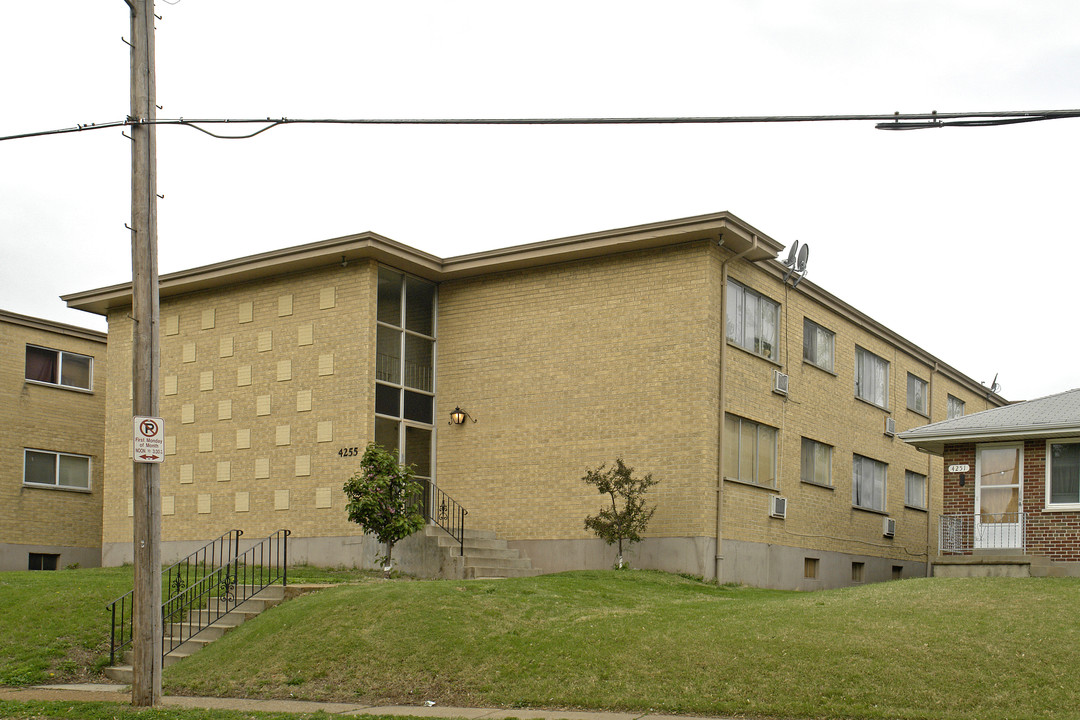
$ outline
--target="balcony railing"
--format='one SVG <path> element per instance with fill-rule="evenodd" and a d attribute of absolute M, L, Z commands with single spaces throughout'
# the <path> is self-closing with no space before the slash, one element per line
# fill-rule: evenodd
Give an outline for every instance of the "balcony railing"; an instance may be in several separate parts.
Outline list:
<path fill-rule="evenodd" d="M 991 552 L 995 550 L 1019 550 L 1026 553 L 1026 513 L 982 513 L 943 515 L 939 517 L 939 553 L 944 554 L 971 554 L 976 550 Z"/>

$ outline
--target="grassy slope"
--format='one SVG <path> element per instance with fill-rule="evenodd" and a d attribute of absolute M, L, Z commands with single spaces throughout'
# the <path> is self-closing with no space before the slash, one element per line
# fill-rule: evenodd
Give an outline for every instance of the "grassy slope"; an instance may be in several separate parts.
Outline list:
<path fill-rule="evenodd" d="M 71 570 L 52 572 L 0 572 L 0 684 L 16 685 L 84 679 L 98 671 L 108 656 L 108 630 L 105 605 L 131 588 L 132 567 Z"/>
<path fill-rule="evenodd" d="M 1074 681 L 1080 625 L 1080 581 L 1064 579 L 907 580 L 817 593 L 787 593 L 713 586 L 655 572 L 582 572 L 508 581 L 376 583 L 334 588 L 281 605 L 165 673 L 167 687 L 174 692 L 397 702 L 649 710 L 677 713 L 776 715 L 794 717 L 895 717 L 912 718 L 1075 717 L 1080 703 L 1080 686 Z"/>

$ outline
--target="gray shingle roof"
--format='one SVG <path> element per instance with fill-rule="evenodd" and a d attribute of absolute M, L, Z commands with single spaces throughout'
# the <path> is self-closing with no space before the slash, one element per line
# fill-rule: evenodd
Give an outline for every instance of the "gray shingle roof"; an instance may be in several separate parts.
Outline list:
<path fill-rule="evenodd" d="M 1080 436 L 1080 387 L 1061 393 L 980 412 L 953 419 L 925 425 L 899 434 L 901 439 L 921 449 L 940 454 L 946 442 L 982 442 L 996 440 Z"/>

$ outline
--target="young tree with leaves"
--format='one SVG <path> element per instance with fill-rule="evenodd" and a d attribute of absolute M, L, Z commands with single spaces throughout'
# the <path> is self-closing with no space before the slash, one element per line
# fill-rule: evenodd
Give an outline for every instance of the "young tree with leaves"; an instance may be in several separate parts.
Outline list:
<path fill-rule="evenodd" d="M 389 578 L 392 567 L 392 551 L 394 544 L 422 528 L 424 524 L 420 501 L 423 486 L 413 478 L 412 467 L 399 464 L 396 456 L 374 443 L 369 443 L 361 459 L 361 469 L 345 483 L 343 489 L 348 498 L 347 510 L 349 520 L 362 526 L 366 532 L 374 534 L 378 541 L 386 544 L 386 555 L 383 560 L 385 576 Z"/>
<path fill-rule="evenodd" d="M 614 467 L 605 470 L 606 464 L 602 464 L 594 470 L 589 470 L 582 479 L 586 484 L 594 486 L 600 494 L 606 494 L 610 497 L 611 507 L 601 509 L 597 515 L 585 517 L 585 528 L 591 530 L 608 544 L 618 543 L 617 568 L 623 569 L 623 543 L 632 544 L 641 540 L 640 533 L 644 531 L 656 508 L 646 506 L 644 497 L 649 488 L 659 482 L 650 473 L 641 478 L 633 478 L 633 468 L 626 466 L 621 458 L 617 458 Z"/>

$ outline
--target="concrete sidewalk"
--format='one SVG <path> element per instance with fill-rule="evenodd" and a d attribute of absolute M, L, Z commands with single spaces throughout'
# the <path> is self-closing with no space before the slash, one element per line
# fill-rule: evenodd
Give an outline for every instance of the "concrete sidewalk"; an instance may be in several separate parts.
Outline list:
<path fill-rule="evenodd" d="M 331 714 L 350 716 L 363 715 L 388 715 L 430 718 L 461 718 L 467 720 L 503 720 L 516 717 L 521 720 L 685 720 L 686 717 L 646 713 L 590 712 L 555 710 L 472 708 L 441 706 L 377 706 L 353 703 L 320 702 L 283 699 L 266 699 L 164 696 L 161 705 L 168 707 L 197 708 L 271 712 L 311 713 L 322 711 Z M 130 690 L 128 685 L 94 684 L 47 685 L 24 688 L 0 688 L 0 700 L 47 701 L 130 702 Z M 703 718 L 695 716 L 695 720 L 730 720 L 723 718 Z"/>

